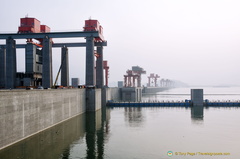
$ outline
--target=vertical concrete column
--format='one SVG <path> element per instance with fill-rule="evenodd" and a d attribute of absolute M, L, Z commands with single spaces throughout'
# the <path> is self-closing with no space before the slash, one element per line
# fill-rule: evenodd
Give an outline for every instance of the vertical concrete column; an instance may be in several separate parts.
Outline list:
<path fill-rule="evenodd" d="M 36 72 L 36 45 L 35 45 L 31 43 L 27 43 L 25 50 L 25 67 L 26 73 L 31 73 Z"/>
<path fill-rule="evenodd" d="M 142 100 L 142 90 L 143 92 L 142 87 L 139 87 L 139 97 L 138 101 L 141 102 Z"/>
<path fill-rule="evenodd" d="M 97 88 L 103 88 L 104 83 L 104 79 L 103 66 L 103 48 L 102 46 L 98 46 L 97 49 L 98 57 L 96 63 L 96 84 Z"/>
<path fill-rule="evenodd" d="M 16 74 L 17 67 L 16 66 L 16 41 L 11 38 L 10 38 L 6 40 L 6 88 L 15 88 Z"/>
<path fill-rule="evenodd" d="M 86 82 L 85 80 L 86 85 L 95 85 L 96 83 L 96 79 L 94 64 L 94 38 L 92 37 L 86 37 Z"/>
<path fill-rule="evenodd" d="M 203 106 L 203 89 L 191 89 L 191 99 L 193 106 Z"/>
<path fill-rule="evenodd" d="M 42 82 L 42 86 L 45 88 L 49 88 L 52 87 L 53 82 L 52 71 L 52 43 L 50 38 L 49 37 L 45 37 L 43 40 L 42 56 L 43 60 L 42 62 L 43 64 Z"/>
<path fill-rule="evenodd" d="M 135 87 L 135 81 L 136 77 L 134 75 L 133 78 L 133 85 L 131 86 Z"/>
<path fill-rule="evenodd" d="M 131 76 L 129 76 L 128 79 L 128 87 L 132 87 Z"/>
<path fill-rule="evenodd" d="M 66 47 L 62 47 L 62 51 L 61 58 L 62 63 L 61 66 L 62 64 L 61 71 L 61 85 L 64 86 L 69 86 L 69 63 L 68 52 L 68 48 Z"/>
<path fill-rule="evenodd" d="M 97 89 L 87 88 L 86 93 L 86 111 L 88 112 L 95 111 L 99 109 L 101 109 L 101 108 L 102 100 L 101 102 L 102 97 L 101 93 L 101 89 Z"/>
<path fill-rule="evenodd" d="M 140 75 L 137 80 L 137 87 L 141 87 L 141 75 Z"/>
<path fill-rule="evenodd" d="M 124 85 L 122 86 L 126 87 L 127 85 L 127 78 L 128 77 L 124 76 Z"/>
<path fill-rule="evenodd" d="M 141 100 L 141 89 L 142 88 L 139 87 L 135 88 L 135 100 L 136 102 L 140 102 Z"/>
<path fill-rule="evenodd" d="M 0 88 L 5 88 L 6 80 L 6 49 L 3 47 L 1 47 L 0 50 Z"/>

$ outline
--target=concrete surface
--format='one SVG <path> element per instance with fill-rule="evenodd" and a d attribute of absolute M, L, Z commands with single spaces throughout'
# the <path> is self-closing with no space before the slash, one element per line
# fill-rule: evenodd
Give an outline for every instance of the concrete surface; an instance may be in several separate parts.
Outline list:
<path fill-rule="evenodd" d="M 85 102 L 86 95 L 84 89 L 65 89 L 61 90 L 24 90 L 14 91 L 16 90 L 8 91 L 0 91 L 0 129 L 0 149 L 26 138 L 30 136 L 53 126 L 59 123 L 69 119 L 86 111 L 86 100 Z"/>
<path fill-rule="evenodd" d="M 203 106 L 203 89 L 191 89 L 191 97 L 192 105 L 195 106 Z"/>
<path fill-rule="evenodd" d="M 101 92 L 102 94 L 101 89 L 87 88 L 86 91 L 86 106 L 87 104 L 86 110 L 89 112 L 93 112 L 98 110 L 101 109 L 102 105 L 102 101 L 101 98 L 102 100 Z"/>
<path fill-rule="evenodd" d="M 125 88 L 121 88 L 121 91 L 122 101 L 135 102 L 140 102 L 142 98 L 142 88 L 140 87 L 123 87 Z"/>

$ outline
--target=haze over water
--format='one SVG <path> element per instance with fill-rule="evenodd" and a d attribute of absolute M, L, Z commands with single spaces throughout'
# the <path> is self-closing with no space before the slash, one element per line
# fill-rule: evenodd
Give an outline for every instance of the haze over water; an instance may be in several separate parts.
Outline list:
<path fill-rule="evenodd" d="M 240 100 L 240 87 L 184 87 L 182 88 L 176 88 L 167 90 L 162 92 L 158 92 L 158 93 L 154 95 L 152 94 L 146 94 L 143 98 L 142 100 L 145 101 L 151 100 L 156 101 L 160 101 L 165 100 L 170 101 L 174 100 L 175 101 L 181 101 L 187 99 L 189 100 L 191 98 L 190 93 L 190 89 L 203 89 L 204 96 L 204 100 L 207 99 L 211 101 L 219 101 L 217 100 L 224 101 L 230 100 L 233 101 Z"/>
<path fill-rule="evenodd" d="M 86 113 L 38 134 L 4 150 L 0 151 L 0 159 L 18 158 L 53 159 L 81 159 L 85 158 L 90 159 L 94 158 L 115 159 L 149 159 L 166 159 L 171 158 L 176 159 L 210 159 L 233 159 L 240 158 L 240 129 L 239 125 L 240 121 L 240 108 L 236 107 L 206 108 L 205 107 L 203 117 L 199 117 L 197 112 L 190 108 L 168 107 L 140 108 L 118 108 L 104 109 L 95 113 Z M 213 88 L 204 88 L 205 92 L 209 93 L 209 98 L 216 97 L 210 95 L 212 93 L 217 94 L 228 94 L 226 97 L 239 99 L 240 89 L 237 87 L 225 88 Z M 175 98 L 180 99 L 181 96 L 184 101 L 190 88 L 177 88 L 157 94 L 168 94 L 169 99 Z M 170 151 L 173 151 L 173 156 L 169 157 L 166 153 Z M 221 98 L 220 100 L 225 99 L 225 95 L 216 95 Z M 161 95 L 157 95 L 158 100 L 162 100 Z M 209 156 L 212 153 L 217 153 L 218 155 Z"/>

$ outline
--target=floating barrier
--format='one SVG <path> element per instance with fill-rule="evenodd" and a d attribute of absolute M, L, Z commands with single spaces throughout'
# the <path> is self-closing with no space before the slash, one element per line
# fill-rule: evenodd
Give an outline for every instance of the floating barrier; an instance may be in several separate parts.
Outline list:
<path fill-rule="evenodd" d="M 204 104 L 206 105 L 205 106 L 212 107 L 216 106 L 214 107 L 221 107 L 219 106 L 226 107 L 240 106 L 240 102 L 208 102 Z"/>
<path fill-rule="evenodd" d="M 119 102 L 109 101 L 107 104 L 107 106 L 112 107 L 191 107 L 192 105 L 191 100 L 186 100 L 181 102 L 177 101 L 159 102 Z M 230 102 L 232 101 L 228 101 L 218 102 L 220 101 L 215 102 L 211 102 L 207 100 L 204 101 L 204 106 L 207 107 L 239 107 L 240 105 L 240 101 Z"/>
<path fill-rule="evenodd" d="M 153 102 L 146 103 L 144 102 L 109 102 L 108 101 L 107 106 L 114 107 L 181 107 L 179 106 L 184 107 L 190 107 L 191 105 L 191 103 L 179 102 L 174 103 L 166 102 L 157 103 Z"/>

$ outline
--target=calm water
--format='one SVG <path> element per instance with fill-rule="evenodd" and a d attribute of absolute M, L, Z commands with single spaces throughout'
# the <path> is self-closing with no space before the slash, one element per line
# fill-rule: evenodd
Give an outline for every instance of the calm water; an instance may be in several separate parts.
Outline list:
<path fill-rule="evenodd" d="M 144 101 L 153 100 L 151 101 L 157 100 L 161 100 L 159 101 L 165 100 L 170 101 L 175 100 L 173 101 L 179 100 L 179 101 L 187 99 L 190 99 L 190 89 L 198 89 L 196 88 L 204 89 L 204 99 L 207 99 L 212 101 L 223 100 L 240 100 L 240 87 L 203 87 L 205 88 L 199 87 L 190 87 L 188 88 L 176 88 L 168 90 L 163 92 L 159 92 L 155 95 L 145 95 L 143 98 Z"/>
<path fill-rule="evenodd" d="M 199 111 L 188 108 L 158 108 L 122 108 L 104 109 L 95 113 L 87 113 L 70 120 L 21 142 L 0 152 L 0 159 L 13 159 L 17 158 L 22 159 L 80 159 L 86 158 L 91 159 L 97 158 L 112 159 L 170 159 L 168 158 L 179 159 L 183 158 L 192 159 L 235 159 L 240 158 L 240 108 L 235 107 L 231 108 L 212 108 L 204 109 L 204 116 L 199 118 Z M 240 100 L 240 88 L 219 88 L 204 88 L 204 99 L 217 100 Z M 145 100 L 182 100 L 190 98 L 190 88 L 177 88 L 165 92 L 161 92 L 156 95 L 144 97 Z M 166 153 L 170 151 L 174 153 L 170 158 Z M 218 153 L 218 155 L 210 156 L 210 153 Z"/>

